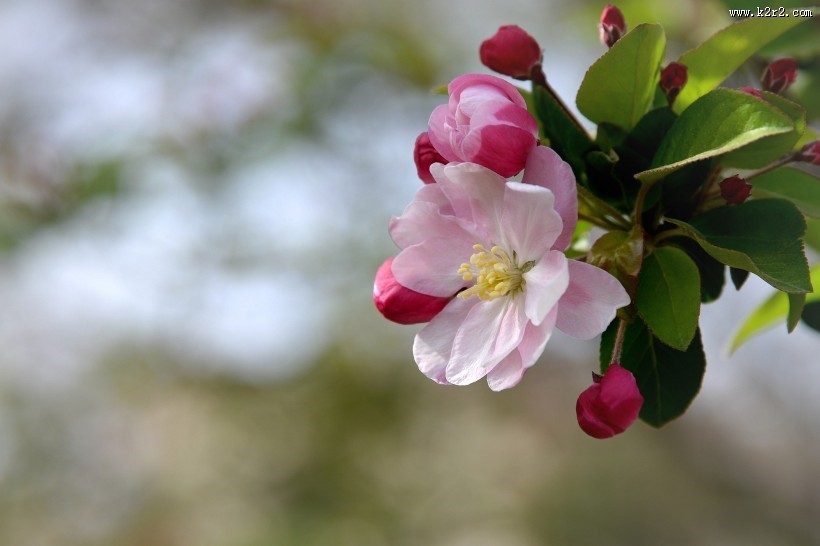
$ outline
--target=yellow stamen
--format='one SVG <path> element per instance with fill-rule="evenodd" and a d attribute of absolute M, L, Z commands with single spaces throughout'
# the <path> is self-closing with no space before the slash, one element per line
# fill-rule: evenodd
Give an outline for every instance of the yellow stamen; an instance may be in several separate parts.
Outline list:
<path fill-rule="evenodd" d="M 512 293 L 523 287 L 524 281 L 522 276 L 523 272 L 509 255 L 498 246 L 493 246 L 488 253 L 482 244 L 474 244 L 473 249 L 477 251 L 470 258 L 469 263 L 464 263 L 459 267 L 458 272 L 465 281 L 477 280 L 474 285 L 458 294 L 462 298 L 468 298 L 474 294 L 482 300 L 489 300 Z"/>

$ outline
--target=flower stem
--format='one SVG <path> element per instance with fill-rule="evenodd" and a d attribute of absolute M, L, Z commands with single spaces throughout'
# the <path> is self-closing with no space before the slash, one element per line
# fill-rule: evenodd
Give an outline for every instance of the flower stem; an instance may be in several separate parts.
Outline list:
<path fill-rule="evenodd" d="M 620 319 L 619 325 L 617 331 L 612 353 L 612 357 L 609 364 L 612 365 L 620 362 L 620 359 L 622 351 L 625 334 L 626 327 L 627 323 L 625 319 Z"/>
<path fill-rule="evenodd" d="M 795 152 L 788 154 L 764 167 L 744 177 L 747 181 L 753 178 L 773 170 L 782 166 L 786 164 L 794 161 L 799 154 L 799 152 Z"/>
<path fill-rule="evenodd" d="M 548 83 L 541 64 L 536 64 L 531 70 L 530 78 L 533 83 L 540 86 L 551 95 L 556 104 L 562 109 L 568 119 L 585 135 L 591 140 L 586 130 L 565 104 L 555 90 Z"/>
<path fill-rule="evenodd" d="M 680 228 L 675 228 L 670 230 L 659 232 L 654 238 L 652 243 L 656 246 L 661 241 L 665 239 L 670 237 L 683 236 L 687 236 L 686 232 Z"/>
<path fill-rule="evenodd" d="M 601 216 L 603 221 L 609 223 L 611 227 L 622 229 L 629 229 L 630 225 L 620 212 L 616 209 L 596 196 L 587 189 L 579 184 L 576 184 L 579 197 L 585 201 L 595 212 Z"/>

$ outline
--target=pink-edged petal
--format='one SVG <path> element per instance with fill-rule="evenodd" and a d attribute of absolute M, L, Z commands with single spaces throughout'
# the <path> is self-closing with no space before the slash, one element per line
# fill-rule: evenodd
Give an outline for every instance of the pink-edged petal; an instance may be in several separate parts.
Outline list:
<path fill-rule="evenodd" d="M 441 384 L 449 384 L 445 375 L 446 368 L 449 361 L 455 335 L 471 308 L 481 301 L 474 298 L 467 299 L 455 298 L 416 335 L 413 347 L 413 354 L 420 371 L 435 381 Z"/>
<path fill-rule="evenodd" d="M 577 204 L 577 191 L 575 178 L 570 166 L 565 162 L 552 149 L 542 146 L 538 146 L 531 151 L 528 157 L 522 179 L 526 183 L 541 186 L 551 190 L 555 196 L 555 208 L 563 220 L 563 230 L 554 244 L 554 248 L 564 250 L 570 243 L 576 225 L 578 209 Z"/>
<path fill-rule="evenodd" d="M 523 337 L 519 345 L 517 350 L 520 356 L 523 368 L 528 368 L 533 366 L 541 355 L 554 330 L 557 314 L 557 308 L 554 307 L 547 315 L 540 325 L 535 325 L 530 322 L 527 326 Z"/>
<path fill-rule="evenodd" d="M 391 219 L 388 230 L 391 237 L 398 247 L 403 249 L 435 237 L 461 239 L 470 244 L 475 244 L 475 236 L 465 230 L 454 216 L 448 216 L 441 213 L 440 206 L 434 203 L 415 200 L 406 207 L 402 215 Z"/>
<path fill-rule="evenodd" d="M 499 240 L 500 222 L 506 180 L 489 169 L 473 163 L 452 163 L 442 167 L 436 177 L 438 184 L 451 203 L 454 213 L 462 222 L 465 227 L 471 224 L 471 230 L 476 236 L 474 243 L 495 243 Z"/>
<path fill-rule="evenodd" d="M 448 105 L 439 105 L 432 111 L 428 124 L 428 134 L 432 145 L 443 157 L 449 161 L 457 161 L 462 160 L 455 153 L 450 144 L 450 135 L 448 118 L 450 114 Z"/>
<path fill-rule="evenodd" d="M 536 138 L 529 132 L 510 125 L 488 125 L 475 130 L 470 131 L 463 140 L 461 144 L 462 154 L 466 160 L 486 166 L 504 178 L 515 176 L 524 168 L 529 152 L 536 144 Z"/>
<path fill-rule="evenodd" d="M 398 282 L 403 286 L 422 294 L 441 297 L 450 297 L 468 284 L 457 272 L 462 263 L 468 262 L 474 250 L 469 242 L 460 239 L 435 237 L 404 249 L 396 257 L 392 265 L 392 272 Z"/>
<path fill-rule="evenodd" d="M 448 87 L 451 102 L 458 103 L 464 89 L 473 86 L 478 85 L 482 86 L 486 85 L 494 87 L 503 92 L 510 101 L 522 108 L 526 108 L 526 103 L 518 89 L 516 87 L 502 79 L 495 76 L 484 74 L 475 74 L 474 73 L 460 76 L 451 81 Z"/>
<path fill-rule="evenodd" d="M 549 252 L 555 239 L 562 230 L 562 222 L 560 216 L 553 209 L 554 197 L 551 191 L 537 186 L 515 182 L 508 182 L 505 192 L 501 223 L 506 244 L 517 253 L 519 265 L 540 258 Z"/>
<path fill-rule="evenodd" d="M 556 327 L 569 336 L 581 339 L 590 339 L 603 332 L 614 318 L 617 309 L 630 303 L 630 298 L 618 280 L 606 271 L 591 265 L 574 260 L 569 260 L 569 271 L 570 283 L 559 303 Z"/>
<path fill-rule="evenodd" d="M 516 347 L 522 338 L 527 321 L 519 297 L 502 297 L 491 300 L 481 301 L 471 309 L 455 336 L 450 360 L 446 372 L 446 378 L 451 384 L 464 385 L 472 383 L 483 377 Z"/>
<path fill-rule="evenodd" d="M 525 290 L 525 306 L 526 316 L 536 325 L 542 324 L 550 311 L 559 301 L 569 285 L 569 278 L 568 261 L 562 252 L 556 251 L 550 251 L 529 271 L 523 277 L 526 283 Z"/>
<path fill-rule="evenodd" d="M 490 389 L 497 392 L 503 390 L 513 387 L 519 383 L 524 374 L 525 370 L 518 351 L 513 351 L 487 374 L 487 381 Z"/>

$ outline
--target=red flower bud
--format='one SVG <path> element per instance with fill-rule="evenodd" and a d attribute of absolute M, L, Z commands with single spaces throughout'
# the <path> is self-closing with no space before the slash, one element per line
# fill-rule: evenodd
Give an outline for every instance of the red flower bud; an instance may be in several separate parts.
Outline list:
<path fill-rule="evenodd" d="M 385 318 L 400 324 L 413 324 L 431 321 L 449 302 L 450 298 L 435 297 L 416 292 L 399 284 L 393 275 L 391 267 L 394 258 L 390 258 L 381 265 L 376 274 L 373 293 L 375 305 Z"/>
<path fill-rule="evenodd" d="M 807 144 L 802 148 L 797 157 L 797 160 L 811 163 L 815 165 L 820 165 L 820 140 L 814 141 Z"/>
<path fill-rule="evenodd" d="M 483 64 L 496 72 L 522 80 L 530 79 L 531 71 L 534 66 L 540 64 L 543 56 L 540 46 L 535 39 L 522 29 L 515 25 L 501 26 L 496 34 L 483 42 L 480 47 L 480 57 Z"/>
<path fill-rule="evenodd" d="M 414 155 L 414 160 L 419 178 L 426 184 L 436 183 L 430 172 L 430 166 L 435 163 L 440 163 L 445 164 L 449 163 L 435 148 L 431 142 L 428 133 L 425 131 L 418 136 L 415 142 Z"/>
<path fill-rule="evenodd" d="M 780 93 L 790 86 L 796 80 L 798 67 L 796 61 L 790 58 L 783 58 L 772 62 L 766 68 L 762 80 L 762 87 L 766 90 L 775 93 Z"/>
<path fill-rule="evenodd" d="M 760 100 L 765 100 L 760 90 L 750 86 L 744 86 L 737 89 L 744 93 L 754 97 Z"/>
<path fill-rule="evenodd" d="M 623 432 L 632 425 L 639 415 L 644 400 L 639 390 L 635 379 L 631 372 L 616 363 L 612 363 L 607 369 L 603 376 L 593 375 L 593 384 L 579 395 L 576 406 L 576 412 L 579 425 L 584 432 L 595 438 L 602 439 L 611 437 Z"/>
<path fill-rule="evenodd" d="M 601 42 L 611 48 L 626 32 L 627 27 L 622 13 L 617 7 L 607 4 L 601 15 L 599 27 L 599 34 Z"/>
<path fill-rule="evenodd" d="M 719 185 L 722 198 L 729 204 L 742 204 L 749 196 L 752 189 L 752 185 L 748 184 L 745 179 L 735 175 L 720 182 Z"/>
<path fill-rule="evenodd" d="M 667 98 L 670 107 L 687 81 L 687 67 L 680 63 L 672 62 L 661 71 L 660 80 L 660 86 Z"/>

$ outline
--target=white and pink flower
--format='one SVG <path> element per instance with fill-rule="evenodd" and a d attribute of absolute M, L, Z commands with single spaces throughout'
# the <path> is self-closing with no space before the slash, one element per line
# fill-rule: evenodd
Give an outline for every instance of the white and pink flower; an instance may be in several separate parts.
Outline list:
<path fill-rule="evenodd" d="M 455 78 L 448 86 L 449 99 L 448 104 L 438 106 L 430 115 L 428 132 L 431 143 L 440 154 L 449 161 L 472 162 L 488 168 L 504 177 L 514 176 L 524 168 L 528 155 L 538 143 L 538 125 L 534 117 L 528 112 L 525 101 L 516 87 L 498 77 L 482 74 L 467 74 Z"/>
<path fill-rule="evenodd" d="M 617 309 L 630 303 L 627 293 L 612 275 L 594 266 L 566 258 L 563 252 L 569 245 L 577 218 L 577 199 L 574 176 L 569 166 L 550 148 L 538 147 L 528 156 L 522 183 L 510 182 L 485 167 L 471 163 L 434 164 L 430 169 L 437 183 L 422 187 L 400 217 L 392 218 L 389 234 L 402 250 L 391 265 L 392 273 L 399 284 L 419 293 L 437 297 L 455 297 L 417 334 L 412 352 L 421 371 L 440 384 L 466 385 L 486 376 L 492 390 L 502 390 L 518 384 L 526 369 L 535 364 L 555 328 L 573 337 L 588 339 L 600 334 L 614 318 Z"/>

